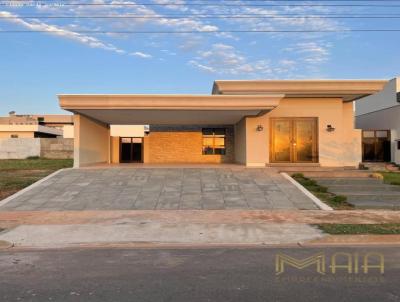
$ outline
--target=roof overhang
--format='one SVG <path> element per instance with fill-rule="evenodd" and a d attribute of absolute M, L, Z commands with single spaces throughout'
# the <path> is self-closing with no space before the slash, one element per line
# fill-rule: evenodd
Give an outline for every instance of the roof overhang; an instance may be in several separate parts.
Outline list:
<path fill-rule="evenodd" d="M 36 132 L 60 136 L 63 135 L 63 131 L 59 129 L 51 127 L 48 127 L 36 124 L 32 125 L 28 125 L 10 124 L 3 124 L 5 125 L 0 125 L 0 132 Z"/>
<path fill-rule="evenodd" d="M 263 94 L 284 94 L 286 98 L 301 98 L 305 97 L 322 98 L 342 98 L 345 102 L 354 101 L 358 99 L 375 93 L 382 90 L 388 82 L 387 80 L 226 80 L 219 80 L 214 82 L 212 93 L 215 95 L 237 95 L 248 94 L 252 95 Z"/>
<path fill-rule="evenodd" d="M 285 96 L 281 94 L 270 94 L 266 95 L 58 95 L 61 108 L 76 113 L 84 115 L 108 124 L 117 124 L 121 125 L 128 124 L 232 124 L 237 122 L 245 116 L 254 116 L 262 114 L 271 110 L 278 106 L 280 101 Z"/>

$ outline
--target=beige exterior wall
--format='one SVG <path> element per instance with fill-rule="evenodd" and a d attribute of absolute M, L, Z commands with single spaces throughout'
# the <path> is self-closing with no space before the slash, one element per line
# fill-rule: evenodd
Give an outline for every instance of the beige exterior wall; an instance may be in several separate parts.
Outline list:
<path fill-rule="evenodd" d="M 318 135 L 319 163 L 323 166 L 357 166 L 361 161 L 361 134 L 359 130 L 354 129 L 354 117 L 352 103 L 343 103 L 340 98 L 287 98 L 282 100 L 278 107 L 265 115 L 260 117 L 246 119 L 246 162 L 248 166 L 261 166 L 269 162 L 270 118 L 275 117 L 314 117 L 318 118 Z M 332 125 L 336 130 L 332 132 L 326 131 L 327 125 Z M 265 131 L 256 131 L 257 125 L 262 125 Z"/>
<path fill-rule="evenodd" d="M 0 134 L 0 138 L 11 138 L 12 135 L 18 135 L 18 138 L 34 138 L 34 132 L 30 132 L 20 131 L 16 132 L 10 131 L 1 131 Z"/>
<path fill-rule="evenodd" d="M 235 125 L 234 132 L 235 130 L 234 148 L 235 158 L 235 162 L 241 164 L 246 164 L 246 119 L 244 118 L 239 122 Z"/>
<path fill-rule="evenodd" d="M 63 133 L 63 138 L 74 138 L 74 126 L 72 125 L 66 125 L 62 127 Z"/>
<path fill-rule="evenodd" d="M 145 129 L 144 130 L 144 125 L 110 125 L 110 135 L 112 136 L 125 137 L 144 137 Z"/>
<path fill-rule="evenodd" d="M 106 163 L 110 161 L 110 133 L 108 125 L 104 124 L 98 122 L 78 114 L 77 113 L 74 117 L 74 166 L 79 167 L 99 163 Z"/>
<path fill-rule="evenodd" d="M 120 161 L 120 146 L 119 142 L 120 138 L 119 136 L 113 136 L 109 139 L 111 139 L 111 163 L 119 163 Z"/>

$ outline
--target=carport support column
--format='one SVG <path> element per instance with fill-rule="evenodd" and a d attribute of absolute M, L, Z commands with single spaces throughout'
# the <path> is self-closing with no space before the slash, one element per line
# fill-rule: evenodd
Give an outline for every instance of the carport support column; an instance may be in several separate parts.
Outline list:
<path fill-rule="evenodd" d="M 100 163 L 108 163 L 110 160 L 110 134 L 109 125 L 100 122 L 78 114 L 74 114 L 74 167 L 80 167 Z"/>

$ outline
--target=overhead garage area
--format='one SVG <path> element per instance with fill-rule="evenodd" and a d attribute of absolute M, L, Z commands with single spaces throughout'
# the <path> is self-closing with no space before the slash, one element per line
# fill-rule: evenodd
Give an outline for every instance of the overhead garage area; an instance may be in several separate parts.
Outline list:
<path fill-rule="evenodd" d="M 284 94 L 273 94 L 269 95 L 172 95 L 58 95 L 61 108 L 73 112 L 75 117 L 75 141 L 74 152 L 75 167 L 84 166 L 99 163 L 119 163 L 130 151 L 134 149 L 141 153 L 141 162 L 170 163 L 174 162 L 197 163 L 210 163 L 233 162 L 237 161 L 235 148 L 240 156 L 240 142 L 244 140 L 240 136 L 240 123 L 245 117 L 258 116 L 265 114 L 278 106 Z M 140 140 L 133 140 L 129 137 L 122 138 L 110 135 L 110 125 L 156 125 L 157 132 L 151 132 L 150 136 L 142 138 L 142 147 L 138 146 Z M 227 145 L 224 151 L 220 151 L 219 143 L 222 139 Z M 131 159 L 138 160 L 137 154 L 132 154 Z M 214 129 L 224 129 L 225 134 L 221 135 L 221 130 Z M 127 146 L 129 138 L 132 146 Z"/>

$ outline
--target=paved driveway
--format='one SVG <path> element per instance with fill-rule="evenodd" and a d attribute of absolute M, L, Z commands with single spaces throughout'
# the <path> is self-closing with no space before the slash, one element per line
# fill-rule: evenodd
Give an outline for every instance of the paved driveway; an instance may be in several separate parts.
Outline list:
<path fill-rule="evenodd" d="M 2 206 L 0 210 L 117 210 L 129 209 L 131 210 L 160 209 L 172 210 L 177 209 L 317 209 L 310 199 L 272 168 L 255 169 L 237 168 L 98 168 L 94 169 L 74 169 L 64 170 Z"/>

